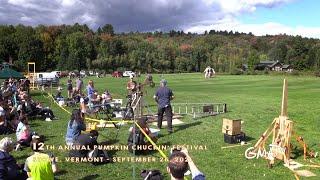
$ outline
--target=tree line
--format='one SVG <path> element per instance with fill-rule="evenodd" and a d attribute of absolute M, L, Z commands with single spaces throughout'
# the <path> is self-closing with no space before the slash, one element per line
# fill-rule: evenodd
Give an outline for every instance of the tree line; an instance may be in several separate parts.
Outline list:
<path fill-rule="evenodd" d="M 20 71 L 25 71 L 27 67 L 27 62 L 31 61 L 36 62 L 37 71 L 66 70 L 98 69 L 109 73 L 116 70 L 131 70 L 145 72 L 162 73 L 185 72 L 196 72 L 203 71 L 208 64 L 218 72 L 230 72 L 243 66 L 243 64 L 247 64 L 250 71 L 254 69 L 255 65 L 261 61 L 266 60 L 274 61 L 277 60 L 283 63 L 292 65 L 295 70 L 308 70 L 319 71 L 320 61 L 320 39 L 304 38 L 300 36 L 277 35 L 255 36 L 251 33 L 247 34 L 238 32 L 218 31 L 213 30 L 207 31 L 203 34 L 188 33 L 172 30 L 168 32 L 139 32 L 115 33 L 112 24 L 106 24 L 95 31 L 86 26 L 77 23 L 73 25 L 66 25 L 48 26 L 40 25 L 35 27 L 20 25 L 0 25 L 0 61 L 7 62 L 12 62 Z"/>

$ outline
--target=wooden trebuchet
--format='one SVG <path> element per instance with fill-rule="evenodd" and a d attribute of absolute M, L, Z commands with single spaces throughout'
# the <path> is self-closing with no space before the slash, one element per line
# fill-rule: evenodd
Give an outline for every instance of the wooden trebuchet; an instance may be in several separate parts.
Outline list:
<path fill-rule="evenodd" d="M 284 79 L 283 86 L 282 100 L 281 107 L 281 113 L 279 117 L 275 118 L 271 124 L 268 128 L 262 135 L 255 145 L 254 148 L 253 152 L 262 151 L 266 151 L 266 149 L 265 145 L 270 135 L 272 134 L 272 142 L 270 148 L 270 152 L 272 152 L 272 156 L 265 154 L 265 158 L 269 160 L 271 165 L 272 164 L 274 163 L 274 159 L 277 159 L 282 160 L 287 164 L 289 163 L 291 150 L 290 143 L 292 135 L 293 123 L 288 117 L 287 109 L 288 91 L 288 85 L 286 79 Z"/>

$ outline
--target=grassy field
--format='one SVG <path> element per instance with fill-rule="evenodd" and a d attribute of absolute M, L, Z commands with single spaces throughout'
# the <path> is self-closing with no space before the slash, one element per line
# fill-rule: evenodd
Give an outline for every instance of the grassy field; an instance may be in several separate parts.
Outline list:
<path fill-rule="evenodd" d="M 267 162 L 262 159 L 246 160 L 243 153 L 249 146 L 221 149 L 221 147 L 229 145 L 224 143 L 221 131 L 222 123 L 222 118 L 240 119 L 244 120 L 244 130 L 253 146 L 275 117 L 279 116 L 282 91 L 282 84 L 284 76 L 229 76 L 225 75 L 207 80 L 200 74 L 170 74 L 163 77 L 168 80 L 168 85 L 173 91 L 175 95 L 174 103 L 197 102 L 218 102 L 227 103 L 229 112 L 221 115 L 195 120 L 188 116 L 182 119 L 186 124 L 176 126 L 174 134 L 168 134 L 165 128 L 161 130 L 158 144 L 175 145 L 179 144 L 196 145 L 205 145 L 208 150 L 188 150 L 200 170 L 206 174 L 207 179 L 294 179 L 293 173 L 282 165 L 283 163 L 278 161 L 272 169 L 267 169 Z M 296 134 L 302 135 L 310 147 L 316 151 L 320 151 L 319 142 L 320 134 L 319 130 L 320 124 L 320 115 L 319 100 L 320 86 L 318 78 L 305 76 L 298 77 L 288 76 L 289 91 L 288 112 L 289 116 L 294 122 L 294 130 Z M 137 163 L 119 162 L 98 166 L 94 166 L 90 164 L 62 162 L 58 164 L 61 171 L 55 178 L 60 179 L 132 179 L 135 174 L 136 179 L 140 179 L 139 173 L 143 169 L 160 169 L 167 179 L 170 179 L 166 172 L 166 162 Z M 43 96 L 41 92 L 34 92 L 33 97 L 43 102 L 52 108 L 59 120 L 52 122 L 46 122 L 38 120 L 31 121 L 31 127 L 40 134 L 46 135 L 47 139 L 46 144 L 56 146 L 65 144 L 64 138 L 69 115 L 63 111 L 56 105 Z M 127 78 L 117 79 L 109 77 L 97 79 L 89 77 L 95 81 L 96 88 L 101 92 L 105 89 L 109 89 L 114 98 L 125 98 Z M 121 127 L 119 138 L 115 139 L 116 131 L 114 127 L 101 131 L 98 141 L 121 145 L 126 145 L 129 125 Z M 147 87 L 145 95 L 148 103 L 155 113 L 156 104 L 152 98 L 156 88 Z M 28 148 L 21 151 L 12 153 L 16 159 L 22 163 L 31 152 Z M 128 151 L 113 151 L 109 153 L 114 157 L 132 157 Z M 51 151 L 63 161 L 67 153 L 56 149 Z M 320 169 L 309 169 L 317 175 L 317 177 L 307 179 L 319 179 Z M 309 161 L 303 161 L 303 156 L 297 156 L 296 161 L 309 165 Z M 148 157 L 161 158 L 159 152 L 152 152 Z M 154 75 L 155 82 L 159 82 L 161 75 Z M 85 78 L 85 85 L 89 78 Z M 298 145 L 293 139 L 293 144 Z M 320 163 L 319 159 L 313 160 Z M 164 153 L 170 154 L 169 150 Z M 143 81 L 143 76 L 139 81 Z"/>

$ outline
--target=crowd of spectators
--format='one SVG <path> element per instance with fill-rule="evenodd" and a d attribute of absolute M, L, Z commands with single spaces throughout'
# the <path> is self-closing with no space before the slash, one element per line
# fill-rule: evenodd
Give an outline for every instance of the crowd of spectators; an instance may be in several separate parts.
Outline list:
<path fill-rule="evenodd" d="M 10 134 L 20 130 L 18 125 L 22 123 L 23 120 L 27 118 L 30 119 L 38 117 L 44 120 L 50 121 L 56 119 L 52 110 L 48 107 L 44 107 L 41 103 L 37 101 L 32 99 L 29 93 L 29 81 L 25 79 L 17 80 L 11 78 L 2 82 L 0 92 L 0 135 L 5 134 Z"/>

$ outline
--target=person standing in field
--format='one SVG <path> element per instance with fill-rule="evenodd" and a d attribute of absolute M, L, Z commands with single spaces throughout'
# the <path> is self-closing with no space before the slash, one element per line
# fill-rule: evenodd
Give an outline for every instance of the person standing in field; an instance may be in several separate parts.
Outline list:
<path fill-rule="evenodd" d="M 70 79 L 68 79 L 67 84 L 67 86 L 68 98 L 72 98 L 73 94 L 73 89 L 72 80 Z"/>
<path fill-rule="evenodd" d="M 163 78 L 160 82 L 160 86 L 157 90 L 154 96 L 155 101 L 158 103 L 158 128 L 161 129 L 162 125 L 163 116 L 164 112 L 166 113 L 167 123 L 168 132 L 171 133 L 173 132 L 172 123 L 172 116 L 173 116 L 172 112 L 172 108 L 170 102 L 174 97 L 172 90 L 167 87 L 167 81 L 164 79 Z"/>
<path fill-rule="evenodd" d="M 205 78 L 208 78 L 209 77 L 210 67 L 211 66 L 206 66 L 208 67 L 204 70 L 205 76 Z"/>
<path fill-rule="evenodd" d="M 213 77 L 213 76 L 215 73 L 214 69 L 209 66 L 206 66 L 208 67 L 204 70 L 205 76 L 205 78 L 209 78 Z"/>
<path fill-rule="evenodd" d="M 209 78 L 210 76 L 210 71 L 211 67 L 210 66 L 206 66 L 208 67 L 204 70 L 205 76 L 205 78 Z"/>
<path fill-rule="evenodd" d="M 210 77 L 213 77 L 215 74 L 215 70 L 212 68 L 211 67 L 210 73 Z"/>
<path fill-rule="evenodd" d="M 95 89 L 94 88 L 94 84 L 92 80 L 89 80 L 87 88 L 87 95 L 89 99 L 90 103 L 91 101 L 94 97 Z"/>
<path fill-rule="evenodd" d="M 130 78 L 128 82 L 127 83 L 127 87 L 128 95 L 134 95 L 132 94 L 136 93 L 137 89 L 137 83 L 138 82 L 134 81 L 134 76 L 132 75 L 130 75 Z"/>
<path fill-rule="evenodd" d="M 76 90 L 78 94 L 81 94 L 82 92 L 83 82 L 80 76 L 79 75 L 76 81 Z"/>

